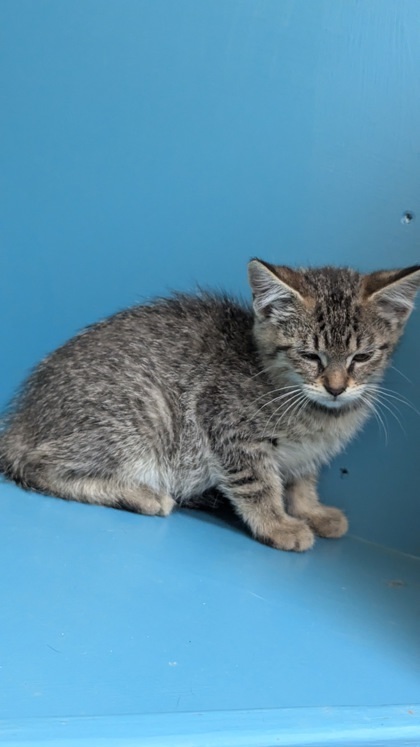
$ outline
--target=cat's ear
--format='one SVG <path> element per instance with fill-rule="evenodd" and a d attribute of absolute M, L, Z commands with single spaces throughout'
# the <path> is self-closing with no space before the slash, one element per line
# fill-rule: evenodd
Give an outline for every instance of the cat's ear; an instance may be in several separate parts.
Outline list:
<path fill-rule="evenodd" d="M 401 323 L 406 321 L 414 307 L 415 296 L 420 287 L 420 264 L 400 270 L 380 271 L 366 275 L 363 279 L 363 283 L 365 299 L 372 303 L 375 303 L 379 311 L 383 316 Z"/>
<path fill-rule="evenodd" d="M 252 259 L 248 266 L 248 276 L 253 295 L 253 302 L 254 310 L 258 318 L 262 319 L 271 317 L 280 319 L 284 319 L 296 313 L 299 308 L 308 304 L 304 294 L 304 284 L 300 273 L 290 268 L 282 266 L 275 266 L 257 259 Z"/>

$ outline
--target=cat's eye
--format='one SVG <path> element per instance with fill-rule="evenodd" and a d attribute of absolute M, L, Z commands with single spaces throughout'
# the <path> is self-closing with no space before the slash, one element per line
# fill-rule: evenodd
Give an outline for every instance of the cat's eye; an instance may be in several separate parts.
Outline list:
<path fill-rule="evenodd" d="M 319 355 L 315 353 L 302 351 L 299 351 L 299 355 L 306 360 L 312 361 L 314 362 L 321 363 L 321 359 Z"/>
<path fill-rule="evenodd" d="M 369 361 L 372 358 L 373 354 L 372 352 L 370 353 L 363 353 L 357 354 L 353 356 L 352 361 L 356 363 L 361 363 Z"/>

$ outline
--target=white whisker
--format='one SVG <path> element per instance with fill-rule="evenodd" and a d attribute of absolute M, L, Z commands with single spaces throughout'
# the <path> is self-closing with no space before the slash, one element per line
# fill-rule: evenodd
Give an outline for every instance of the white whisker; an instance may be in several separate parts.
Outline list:
<path fill-rule="evenodd" d="M 263 369 L 250 377 L 250 379 L 253 379 L 264 374 L 268 374 L 270 370 L 275 370 L 276 366 L 272 365 L 274 366 L 269 366 Z"/>
<path fill-rule="evenodd" d="M 382 417 L 374 403 L 367 393 L 365 394 L 361 394 L 361 398 L 364 403 L 371 409 L 378 423 L 378 427 L 382 427 L 384 433 L 385 441 L 385 447 L 388 443 L 388 434 L 386 426 Z"/>
<path fill-rule="evenodd" d="M 287 424 L 290 425 L 291 419 L 292 416 L 297 419 L 301 412 L 303 412 L 310 401 L 309 397 L 306 394 L 302 403 L 300 403 L 300 404 L 297 408 L 289 417 Z"/>
<path fill-rule="evenodd" d="M 296 388 L 296 389 L 286 393 L 274 398 L 260 407 L 255 414 L 255 415 L 259 412 L 264 408 L 274 403 L 284 399 L 297 393 L 301 391 L 300 388 Z"/>
<path fill-rule="evenodd" d="M 388 367 L 394 370 L 404 378 L 408 383 L 412 384 L 412 380 L 411 380 L 401 371 L 395 366 L 393 365 L 391 365 Z"/>
<path fill-rule="evenodd" d="M 297 407 L 306 396 L 302 391 L 300 394 L 296 396 L 294 400 L 286 409 L 277 420 L 273 430 L 273 437 L 279 426 L 281 422 L 292 407 L 292 413 L 293 415 L 294 408 Z"/>
<path fill-rule="evenodd" d="M 385 393 L 378 389 L 377 388 L 375 392 L 376 400 L 377 404 L 387 410 L 394 418 L 397 422 L 405 436 L 407 435 L 406 431 L 400 419 L 396 413 L 401 414 L 397 407 L 394 403 L 390 401 L 384 402 L 383 399 L 386 395 Z M 402 402 L 402 404 L 407 404 L 409 403 Z M 394 408 L 396 411 L 395 413 Z"/>
<path fill-rule="evenodd" d="M 407 435 L 406 431 L 399 418 L 393 410 L 384 403 L 380 401 L 379 400 L 378 405 L 381 406 L 389 412 L 395 419 L 396 420 L 405 436 Z"/>
<path fill-rule="evenodd" d="M 294 389 L 298 388 L 295 383 L 294 385 L 283 386 L 269 391 L 262 394 L 251 402 L 250 404 L 254 404 L 264 397 L 269 396 L 276 393 L 285 391 L 286 390 Z"/>
<path fill-rule="evenodd" d="M 403 404 L 412 409 L 416 414 L 420 415 L 420 413 L 414 405 L 407 399 L 402 395 L 395 391 L 381 386 L 367 385 L 365 389 L 370 389 L 373 387 L 377 395 L 381 395 L 384 397 L 398 401 L 401 404 Z"/>
<path fill-rule="evenodd" d="M 291 405 L 292 405 L 299 399 L 302 394 L 301 390 L 297 391 L 299 392 L 295 392 L 290 395 L 290 399 L 285 403 L 280 404 L 270 416 L 264 428 L 263 434 L 263 438 L 264 437 L 267 427 L 271 420 L 276 414 L 283 406 L 285 404 L 290 406 L 285 410 L 287 411 Z M 290 402 L 291 400 L 291 404 L 289 404 Z"/>

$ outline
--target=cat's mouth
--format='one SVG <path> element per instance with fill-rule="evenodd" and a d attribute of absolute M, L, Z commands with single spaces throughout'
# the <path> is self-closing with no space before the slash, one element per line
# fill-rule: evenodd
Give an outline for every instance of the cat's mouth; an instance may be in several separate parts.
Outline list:
<path fill-rule="evenodd" d="M 304 391 L 310 402 L 325 409 L 335 411 L 348 409 L 362 403 L 361 393 L 363 392 L 361 387 L 347 389 L 335 397 L 323 388 L 317 387 L 305 386 Z"/>

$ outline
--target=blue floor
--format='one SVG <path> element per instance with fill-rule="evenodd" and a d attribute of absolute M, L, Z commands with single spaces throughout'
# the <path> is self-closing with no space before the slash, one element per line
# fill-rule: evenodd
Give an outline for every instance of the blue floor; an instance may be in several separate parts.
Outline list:
<path fill-rule="evenodd" d="M 412 705 L 420 702 L 420 558 L 404 555 L 351 537 L 338 541 L 318 540 L 314 551 L 301 555 L 278 552 L 252 541 L 231 519 L 190 510 L 179 511 L 167 519 L 145 517 L 25 493 L 10 485 L 0 486 L 1 583 L 0 642 L 0 719 L 5 719 L 2 745 L 21 743 L 23 726 L 33 722 L 39 728 L 53 717 L 77 719 L 81 717 L 137 717 L 164 714 L 166 720 L 184 713 L 285 709 L 339 709 L 359 706 L 363 714 L 375 713 L 375 707 L 403 706 L 404 726 L 415 730 L 415 744 L 420 744 L 420 712 Z"/>

